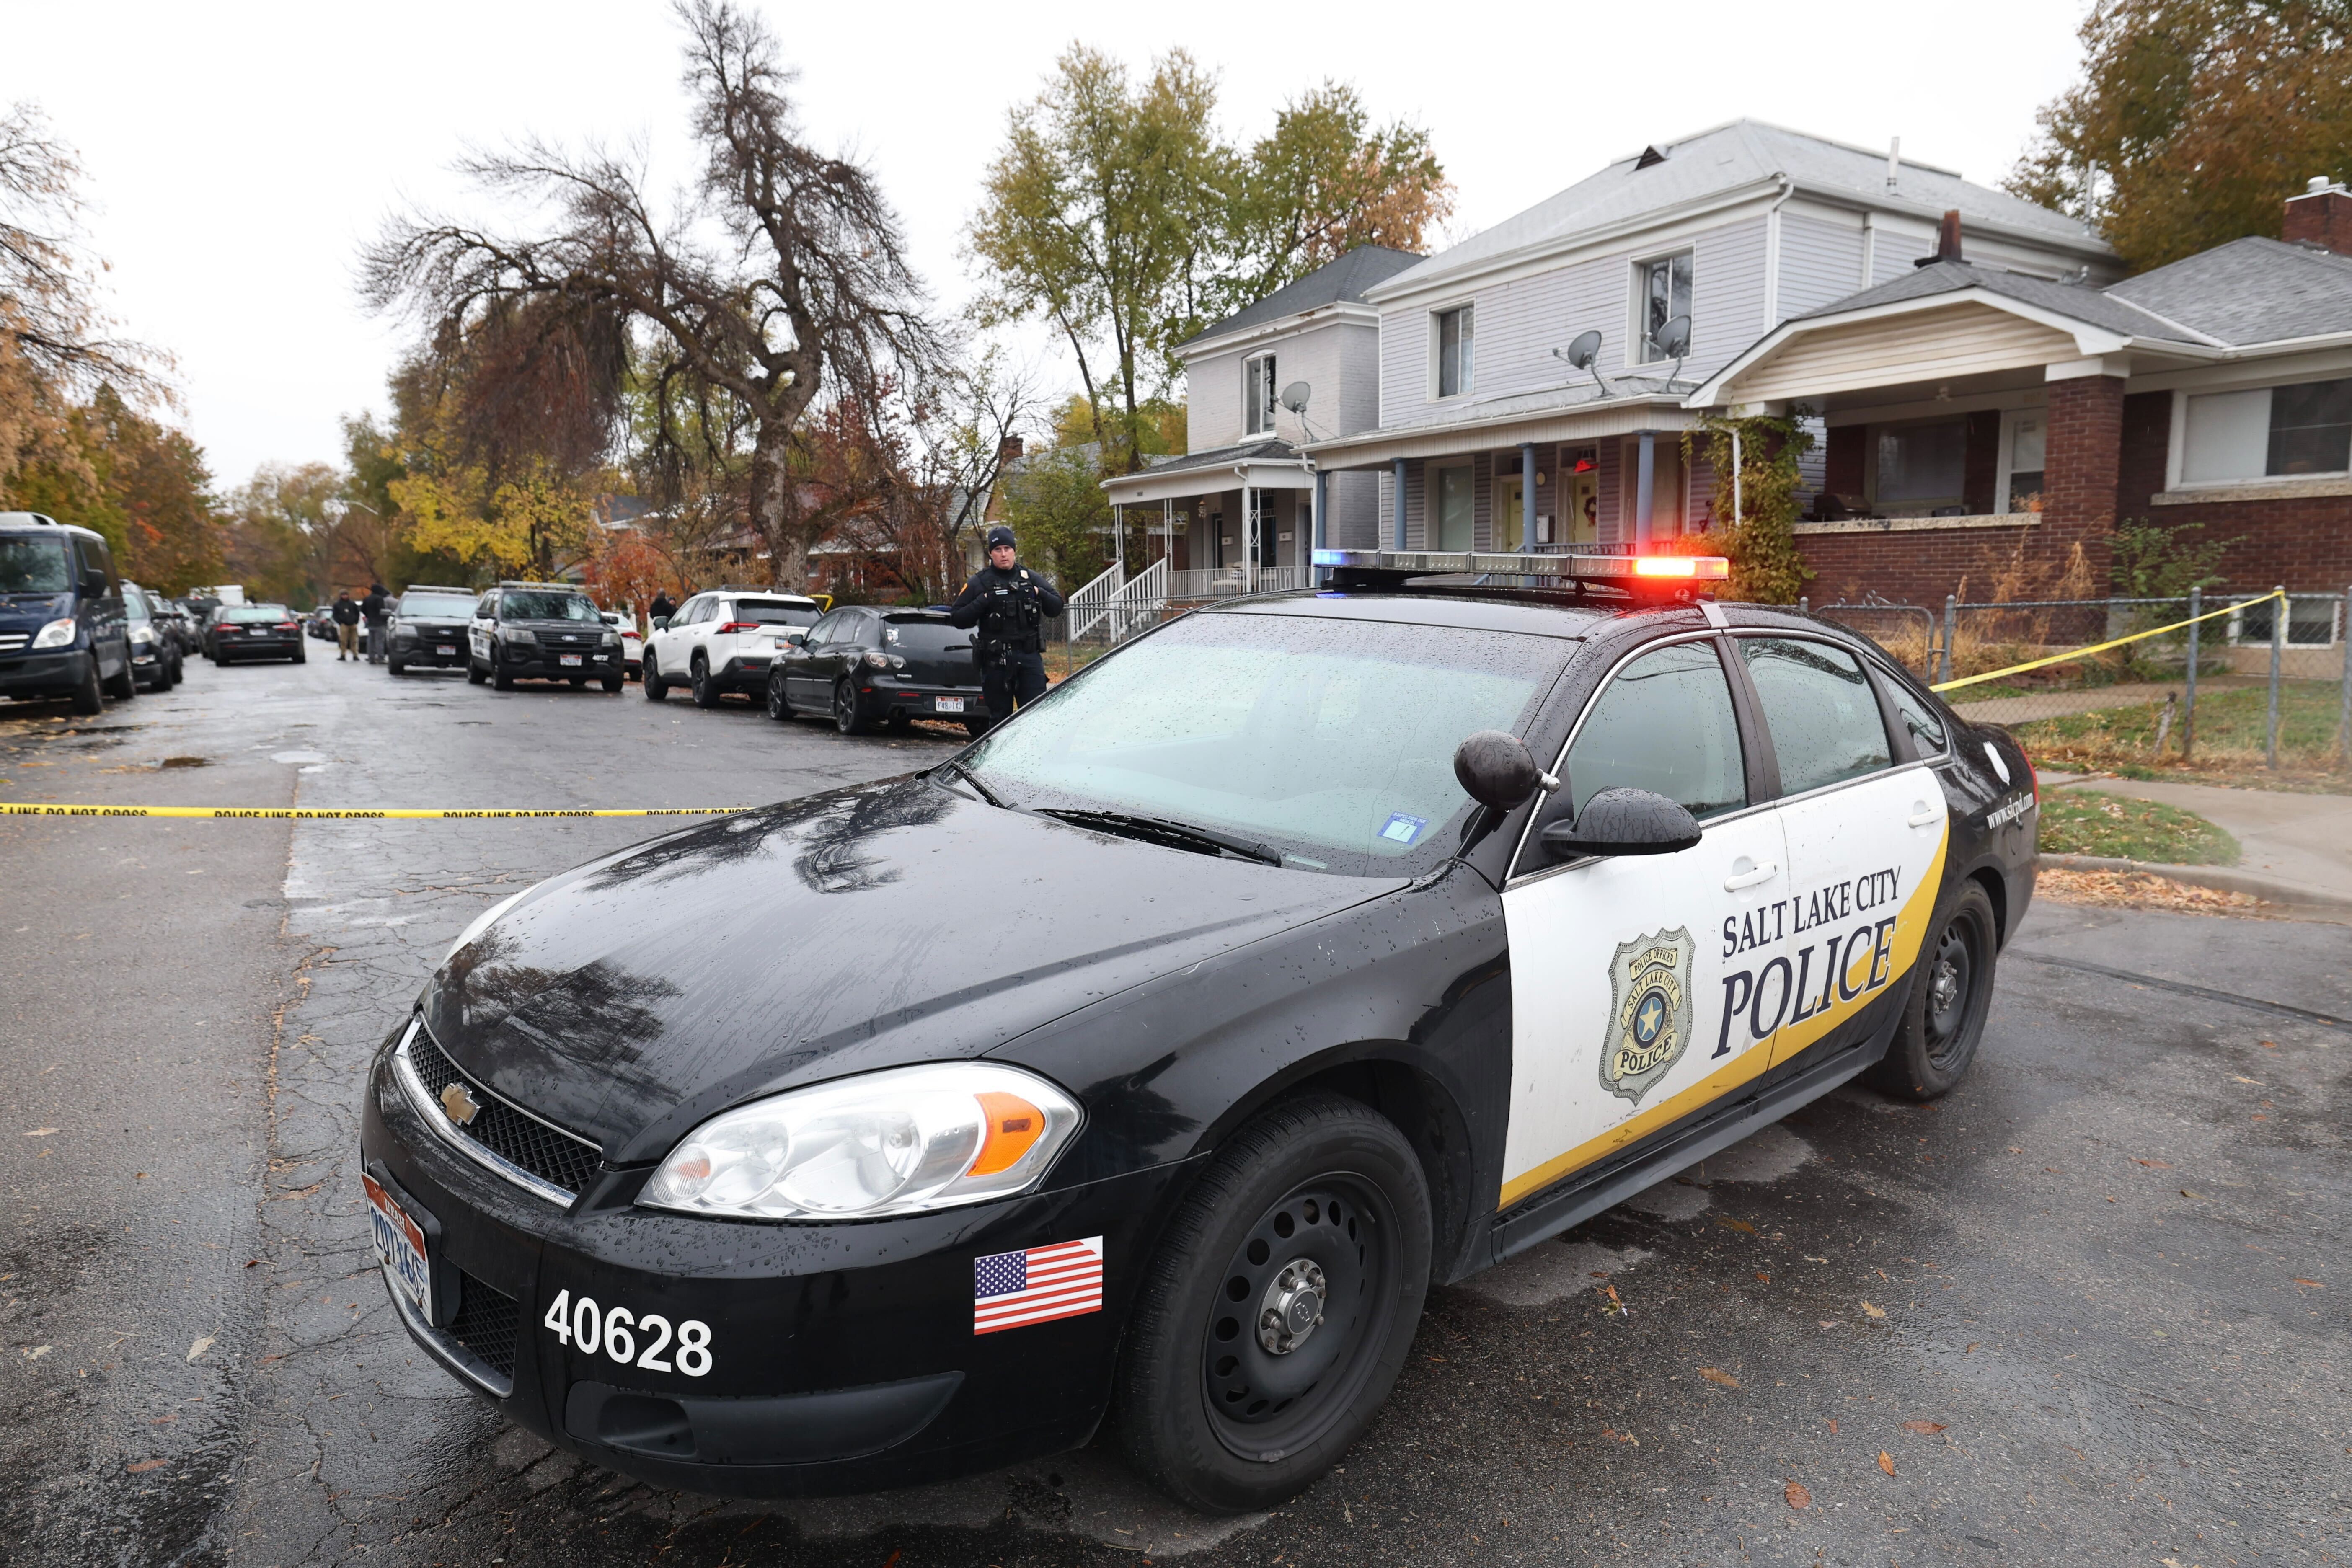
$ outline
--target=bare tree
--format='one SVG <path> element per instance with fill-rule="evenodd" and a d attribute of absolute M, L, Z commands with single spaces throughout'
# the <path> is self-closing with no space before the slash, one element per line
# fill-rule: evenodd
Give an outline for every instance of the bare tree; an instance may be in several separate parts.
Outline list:
<path fill-rule="evenodd" d="M 708 407 L 714 396 L 735 406 L 751 431 L 748 521 L 765 544 L 776 583 L 799 587 L 828 517 L 806 512 L 790 471 L 793 432 L 819 398 L 871 397 L 894 376 L 921 372 L 938 352 L 897 216 L 863 165 L 807 145 L 788 95 L 796 74 L 779 62 L 776 40 L 762 21 L 722 0 L 680 0 L 677 14 L 688 32 L 686 83 L 696 103 L 691 130 L 705 156 L 699 181 L 674 210 L 659 214 L 646 194 L 643 158 L 624 159 L 593 147 L 576 154 L 533 142 L 512 153 L 471 158 L 461 166 L 488 194 L 551 207 L 554 220 L 544 233 L 506 235 L 425 218 L 394 222 L 365 256 L 364 296 L 378 310 L 411 310 L 436 330 L 477 321 L 499 302 L 534 296 L 564 301 L 555 319 L 604 312 L 630 329 L 636 372 L 665 389 L 656 442 L 684 444 L 675 408 Z"/>
<path fill-rule="evenodd" d="M 967 540 L 982 528 L 990 501 L 1019 445 L 1016 432 L 1037 410 L 1035 381 L 1026 370 L 1005 371 L 993 353 L 940 373 L 922 394 L 888 409 L 891 426 L 875 437 L 884 477 L 872 515 L 876 542 L 894 554 L 905 587 L 926 603 L 950 599 L 960 585 Z"/>

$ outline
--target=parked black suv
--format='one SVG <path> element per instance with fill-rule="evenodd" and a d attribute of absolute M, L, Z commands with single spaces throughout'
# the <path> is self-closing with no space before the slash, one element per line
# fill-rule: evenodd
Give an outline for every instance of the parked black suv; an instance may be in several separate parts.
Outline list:
<path fill-rule="evenodd" d="M 468 629 L 478 604 L 474 589 L 411 584 L 399 598 L 390 627 L 388 663 L 390 674 L 400 677 L 410 668 L 455 668 L 468 662 Z"/>
<path fill-rule="evenodd" d="M 21 700 L 70 698 L 75 713 L 99 714 L 105 695 L 126 700 L 136 695 L 121 583 L 105 540 L 96 532 L 31 512 L 0 512 L 0 694 Z"/>
<path fill-rule="evenodd" d="M 604 624 L 596 606 L 582 589 L 567 584 L 502 583 L 480 596 L 470 623 L 467 672 L 473 683 L 491 682 L 499 690 L 511 689 L 515 679 L 564 679 L 578 688 L 595 677 L 609 693 L 621 692 L 625 679 L 620 636 Z"/>

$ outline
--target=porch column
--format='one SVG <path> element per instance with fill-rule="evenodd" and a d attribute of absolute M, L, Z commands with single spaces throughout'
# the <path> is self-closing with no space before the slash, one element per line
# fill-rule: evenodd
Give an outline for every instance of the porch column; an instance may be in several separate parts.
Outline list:
<path fill-rule="evenodd" d="M 1114 563 L 1119 567 L 1119 582 L 1123 584 L 1126 580 L 1124 552 L 1124 509 L 1122 504 L 1114 506 Z"/>
<path fill-rule="evenodd" d="M 1240 532 L 1245 591 L 1254 591 L 1255 584 L 1256 551 L 1256 530 L 1257 526 L 1255 489 L 1244 482 L 1242 498 L 1242 527 Z"/>
<path fill-rule="evenodd" d="M 1640 435 L 1634 512 L 1634 542 L 1636 553 L 1646 553 L 1652 540 L 1652 533 L 1654 467 L 1654 433 L 1645 430 Z"/>
<path fill-rule="evenodd" d="M 1406 460 L 1399 457 L 1392 461 L 1392 550 L 1403 551 L 1407 544 L 1406 503 Z"/>
<path fill-rule="evenodd" d="M 2120 475 L 2126 381 L 2114 374 L 2068 376 L 2049 382 L 2042 511 L 2028 550 L 2053 574 L 2066 571 L 2074 549 L 2080 545 L 2095 583 L 2105 583 L 2110 574 Z"/>
<path fill-rule="evenodd" d="M 1173 503 L 1171 496 L 1163 500 L 1162 560 L 1167 563 L 1167 569 L 1172 573 Z"/>
<path fill-rule="evenodd" d="M 1315 471 L 1312 499 L 1312 520 L 1311 548 L 1306 563 L 1314 568 L 1314 552 L 1328 548 L 1327 514 L 1328 473 L 1318 468 Z M 1309 581 L 1318 585 L 1323 582 L 1324 572 L 1316 567 Z"/>
<path fill-rule="evenodd" d="M 1531 551 L 1534 544 L 1536 511 L 1536 458 L 1534 443 L 1528 442 L 1520 445 L 1522 489 L 1522 552 Z"/>

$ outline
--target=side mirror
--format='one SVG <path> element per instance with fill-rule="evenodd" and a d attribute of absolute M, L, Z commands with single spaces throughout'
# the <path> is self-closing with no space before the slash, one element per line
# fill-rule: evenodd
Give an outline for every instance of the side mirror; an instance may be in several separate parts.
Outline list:
<path fill-rule="evenodd" d="M 1519 738 L 1501 731 L 1489 730 L 1474 732 L 1460 742 L 1453 762 L 1456 780 L 1472 798 L 1499 813 L 1508 813 L 1531 797 L 1539 789 L 1558 789 L 1559 780 L 1541 771 Z"/>
<path fill-rule="evenodd" d="M 1545 828 L 1540 837 L 1544 847 L 1559 859 L 1585 856 L 1630 856 L 1670 854 L 1696 846 L 1702 838 L 1700 826 L 1684 806 L 1654 792 L 1632 788 L 1615 788 L 1596 793 L 1574 822 L 1557 822 Z"/>
<path fill-rule="evenodd" d="M 80 584 L 81 593 L 87 595 L 100 597 L 106 596 L 110 591 L 110 585 L 104 571 L 92 569 L 84 573 Z"/>
<path fill-rule="evenodd" d="M 651 627 L 656 631 L 667 629 L 671 621 L 669 616 L 656 616 L 651 619 Z"/>

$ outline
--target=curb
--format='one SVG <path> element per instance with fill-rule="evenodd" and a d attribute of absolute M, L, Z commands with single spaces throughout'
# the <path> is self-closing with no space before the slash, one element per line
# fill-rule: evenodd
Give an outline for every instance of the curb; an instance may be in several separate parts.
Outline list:
<path fill-rule="evenodd" d="M 2042 854 L 2038 857 L 2039 864 L 2058 869 L 2137 872 L 2158 876 L 2173 881 L 2225 891 L 2243 893 L 2284 905 L 2352 911 L 2352 896 L 2329 893 L 2252 872 L 2233 868 L 2143 862 L 2125 858 L 2071 854 Z"/>

